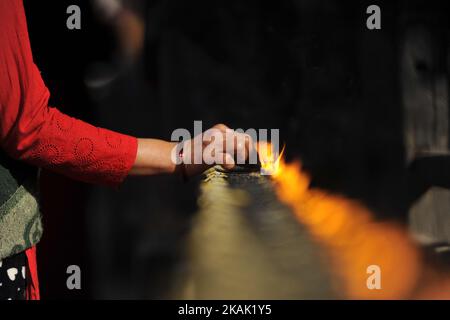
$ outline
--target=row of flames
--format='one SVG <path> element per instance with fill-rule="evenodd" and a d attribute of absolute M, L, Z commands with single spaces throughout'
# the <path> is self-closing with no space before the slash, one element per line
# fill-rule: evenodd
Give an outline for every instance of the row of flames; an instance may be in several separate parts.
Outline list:
<path fill-rule="evenodd" d="M 372 212 L 362 204 L 343 196 L 331 194 L 326 191 L 310 188 L 310 176 L 303 171 L 300 162 L 288 164 L 283 161 L 282 154 L 274 155 L 270 144 L 259 144 L 258 149 L 262 169 L 271 175 L 279 199 L 290 207 L 299 221 L 307 228 L 310 233 L 325 249 L 331 262 L 336 281 L 335 285 L 339 294 L 348 299 L 450 299 L 450 277 L 436 272 L 426 264 L 421 251 L 409 235 L 405 227 L 396 223 L 376 221 Z M 381 287 L 372 288 L 368 266 L 379 266 Z"/>

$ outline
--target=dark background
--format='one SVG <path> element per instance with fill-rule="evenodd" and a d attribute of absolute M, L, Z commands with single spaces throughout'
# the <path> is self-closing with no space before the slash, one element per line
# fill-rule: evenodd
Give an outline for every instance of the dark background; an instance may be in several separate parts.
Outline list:
<path fill-rule="evenodd" d="M 118 46 L 113 27 L 96 17 L 89 1 L 41 1 L 25 1 L 34 58 L 52 94 L 51 103 L 67 113 L 100 126 L 137 136 L 169 139 L 172 130 L 181 127 L 193 130 L 193 120 L 202 120 L 205 127 L 222 122 L 233 128 L 279 128 L 289 158 L 301 158 L 317 186 L 360 199 L 374 210 L 380 218 L 406 219 L 405 155 L 402 132 L 402 113 L 399 83 L 399 46 L 403 29 L 409 24 L 419 23 L 431 25 L 438 36 L 447 39 L 448 6 L 445 1 L 340 1 L 330 0 L 236 1 L 178 0 L 131 2 L 130 6 L 145 21 L 146 33 L 142 54 L 129 67 L 121 69 L 114 81 L 104 88 L 93 90 L 84 85 L 90 69 L 98 63 L 112 61 Z M 130 178 L 117 190 L 88 186 L 45 171 L 42 180 L 43 209 L 46 232 L 40 247 L 40 274 L 43 298 L 162 298 L 170 296 L 172 275 L 183 269 L 183 245 L 195 207 L 197 183 L 181 184 L 177 177 Z M 80 265 L 83 277 L 82 290 L 69 291 L 66 287 L 66 267 L 73 264 Z M 366 27 L 366 8 L 373 3 L 382 8 L 382 30 L 369 31 Z M 68 30 L 66 8 L 77 3 L 82 11 L 82 30 Z M 425 12 L 428 19 L 404 20 L 404 12 Z"/>

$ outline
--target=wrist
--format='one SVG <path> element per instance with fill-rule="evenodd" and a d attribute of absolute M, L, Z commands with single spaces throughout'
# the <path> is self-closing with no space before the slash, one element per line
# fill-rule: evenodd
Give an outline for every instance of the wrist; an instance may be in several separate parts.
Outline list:
<path fill-rule="evenodd" d="M 176 170 L 176 165 L 172 160 L 172 151 L 176 144 L 170 142 L 154 139 L 138 139 L 138 148 L 136 160 L 130 174 L 135 175 L 144 175 L 167 174 L 173 174 Z"/>

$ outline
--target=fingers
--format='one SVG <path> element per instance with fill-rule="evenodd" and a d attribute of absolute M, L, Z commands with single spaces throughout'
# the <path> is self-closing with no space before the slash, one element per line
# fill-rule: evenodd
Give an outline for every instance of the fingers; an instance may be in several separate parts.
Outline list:
<path fill-rule="evenodd" d="M 232 130 L 223 124 L 218 124 L 206 131 L 201 135 L 196 137 L 187 143 L 184 149 L 185 153 L 185 160 L 195 160 L 189 163 L 199 164 L 203 163 L 209 166 L 217 164 L 221 165 L 226 169 L 230 169 L 234 168 L 236 164 L 257 163 L 257 157 L 253 139 L 251 136 L 245 133 Z"/>
<path fill-rule="evenodd" d="M 246 164 L 257 164 L 257 153 L 255 147 L 254 139 L 248 134 L 234 131 L 232 135 L 233 142 L 233 146 L 232 151 L 237 164 L 241 165 Z"/>
<path fill-rule="evenodd" d="M 226 133 L 227 130 L 232 130 L 229 127 L 223 124 L 216 124 L 216 125 L 212 127 L 212 129 L 216 129 L 224 133 Z"/>
<path fill-rule="evenodd" d="M 224 153 L 226 153 L 230 156 L 226 158 L 234 161 L 230 165 L 240 164 L 242 165 L 247 163 L 256 164 L 257 162 L 257 152 L 256 152 L 254 139 L 248 134 L 241 132 L 232 130 L 223 124 L 218 124 L 212 128 L 220 131 L 223 135 L 223 141 L 222 139 Z M 220 143 L 219 138 L 214 142 Z"/>
<path fill-rule="evenodd" d="M 248 159 L 249 153 L 249 138 L 246 134 L 234 132 L 232 137 L 233 141 L 234 150 L 233 151 L 237 164 L 245 164 L 247 159 Z"/>
<path fill-rule="evenodd" d="M 235 162 L 232 156 L 228 153 L 223 153 L 219 156 L 221 156 L 223 160 L 223 163 L 221 164 L 226 170 L 230 170 L 234 169 L 235 165 Z"/>

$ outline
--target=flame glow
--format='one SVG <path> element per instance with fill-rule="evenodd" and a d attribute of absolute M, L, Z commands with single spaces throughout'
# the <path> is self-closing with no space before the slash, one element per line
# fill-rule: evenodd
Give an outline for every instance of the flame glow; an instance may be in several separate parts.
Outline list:
<path fill-rule="evenodd" d="M 258 146 L 262 168 L 270 173 L 274 181 L 277 194 L 280 200 L 291 207 L 298 220 L 305 226 L 316 240 L 324 246 L 332 265 L 330 266 L 335 276 L 337 293 L 344 298 L 357 299 L 398 299 L 443 297 L 436 287 L 420 286 L 426 272 L 421 253 L 409 236 L 406 229 L 398 224 L 376 221 L 372 212 L 359 202 L 310 187 L 310 177 L 303 171 L 300 163 L 286 164 L 282 158 L 283 151 L 279 156 L 275 157 L 269 143 Z M 370 289 L 373 282 L 369 266 L 379 266 L 381 273 L 381 290 Z"/>
<path fill-rule="evenodd" d="M 274 150 L 273 146 L 267 142 L 259 142 L 257 148 L 260 161 L 261 165 L 261 175 L 275 175 L 279 174 L 280 167 L 280 163 L 284 152 L 285 146 L 282 150 L 278 155 L 278 150 Z"/>

